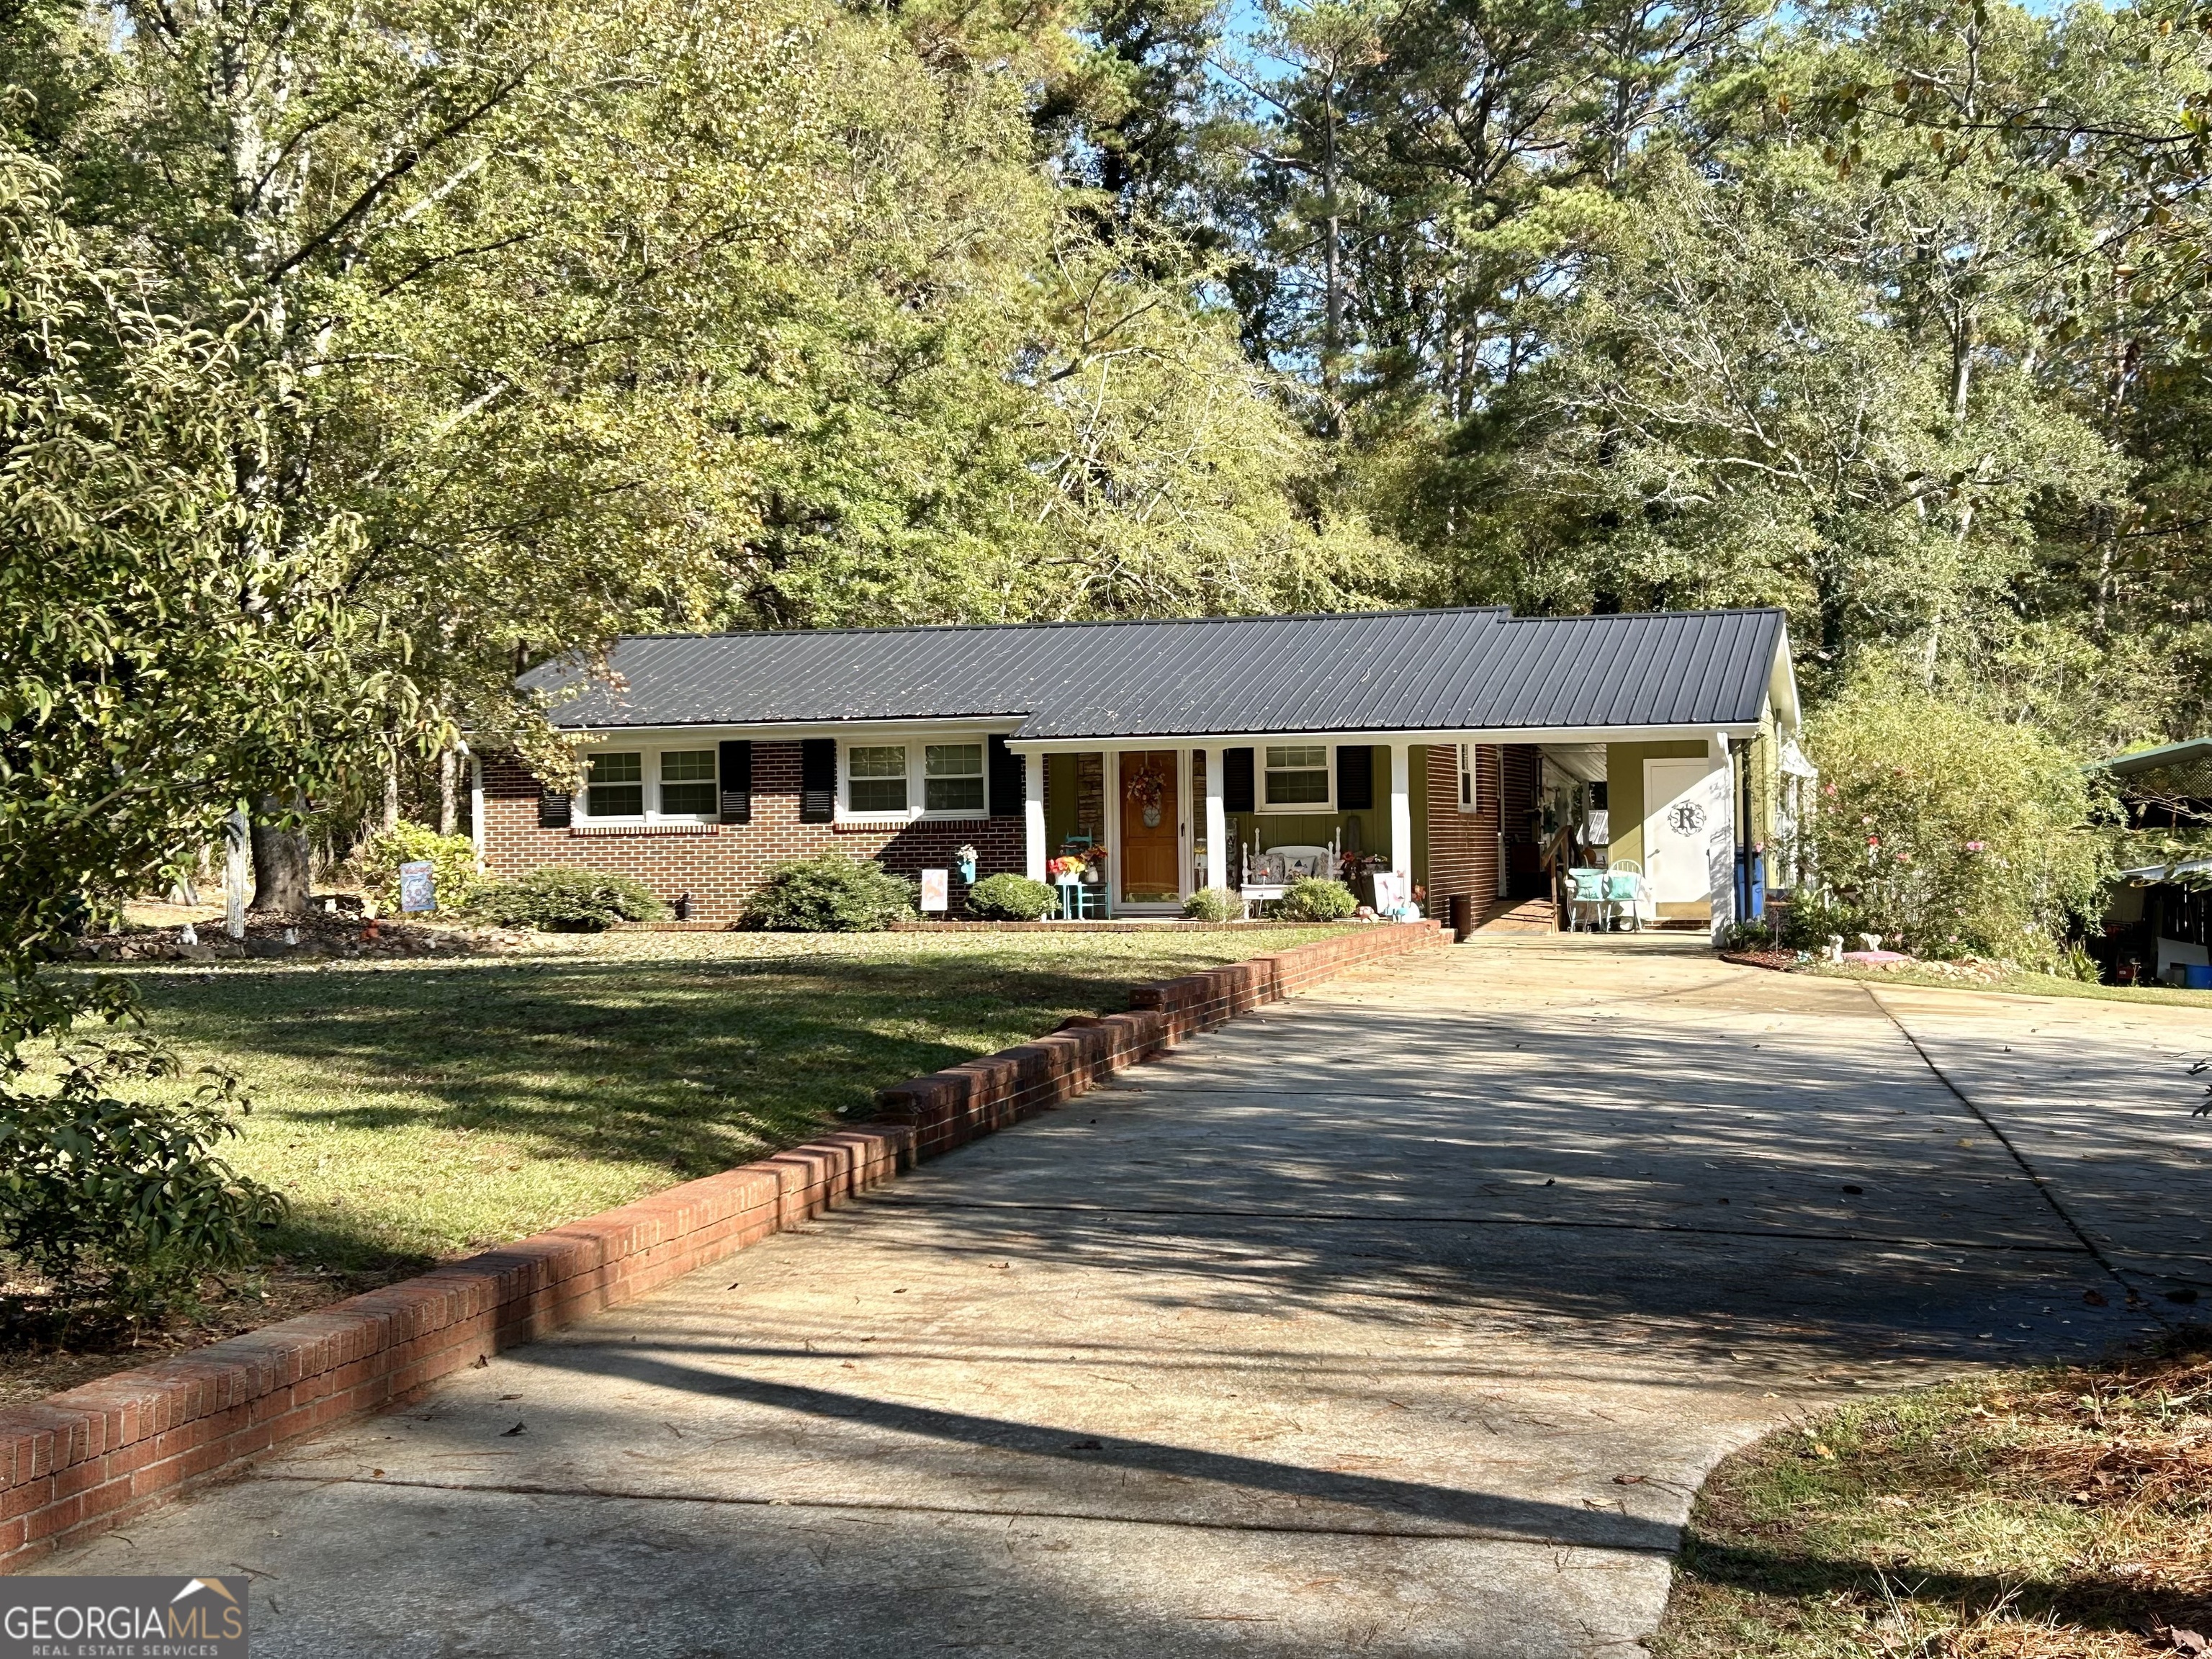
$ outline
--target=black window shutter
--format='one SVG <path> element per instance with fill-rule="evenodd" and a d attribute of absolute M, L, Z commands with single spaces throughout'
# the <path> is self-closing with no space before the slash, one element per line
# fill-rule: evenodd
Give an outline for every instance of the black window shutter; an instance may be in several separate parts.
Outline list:
<path fill-rule="evenodd" d="M 836 740 L 829 738 L 806 739 L 801 742 L 800 822 L 823 823 L 834 821 L 836 794 Z"/>
<path fill-rule="evenodd" d="M 1223 784 L 1224 811 L 1229 813 L 1250 813 L 1255 810 L 1255 750 L 1249 747 L 1225 749 L 1223 752 Z"/>
<path fill-rule="evenodd" d="M 1025 796 L 1024 766 L 1023 757 L 1008 750 L 1005 737 L 994 733 L 987 738 L 989 814 L 993 817 L 1022 817 Z"/>
<path fill-rule="evenodd" d="M 1340 745 L 1336 751 L 1338 806 L 1340 811 L 1370 811 L 1374 805 L 1374 750 L 1369 745 Z"/>
<path fill-rule="evenodd" d="M 538 824 L 540 829 L 567 829 L 572 825 L 573 797 L 568 793 L 551 791 L 540 784 L 538 804 Z"/>
<path fill-rule="evenodd" d="M 748 823 L 751 818 L 752 744 L 748 739 L 720 742 L 719 762 L 720 818 L 726 823 Z"/>

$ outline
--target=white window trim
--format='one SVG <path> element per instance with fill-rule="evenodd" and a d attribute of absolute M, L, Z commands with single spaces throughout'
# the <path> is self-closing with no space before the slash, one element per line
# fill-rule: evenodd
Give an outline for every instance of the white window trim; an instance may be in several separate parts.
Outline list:
<path fill-rule="evenodd" d="M 840 740 L 838 745 L 838 781 L 835 822 L 864 827 L 896 827 L 916 822 L 985 823 L 990 817 L 988 738 L 974 733 L 954 732 L 944 734 L 931 733 L 897 741 L 889 738 Z M 926 809 L 927 780 L 924 772 L 927 746 L 957 744 L 979 748 L 982 755 L 983 805 L 978 810 L 932 811 Z M 850 754 L 854 748 L 904 748 L 908 805 L 905 811 L 894 812 L 858 812 L 850 808 Z"/>
<path fill-rule="evenodd" d="M 716 750 L 716 772 L 709 781 L 716 790 L 714 806 L 704 813 L 668 813 L 660 810 L 662 755 L 668 753 L 714 751 L 714 745 L 695 742 L 610 746 L 586 757 L 587 762 L 604 755 L 636 753 L 641 757 L 641 799 L 645 810 L 640 814 L 604 815 L 591 811 L 589 775 L 576 799 L 579 817 L 587 824 L 608 826 L 634 826 L 659 823 L 706 824 L 720 823 L 720 756 Z"/>
<path fill-rule="evenodd" d="M 1455 786 L 1455 794 L 1458 811 L 1472 814 L 1481 811 L 1481 782 L 1480 764 L 1480 745 L 1470 743 L 1455 744 L 1455 763 L 1462 783 Z M 1466 798 L 1463 801 L 1456 799 L 1463 793 Z"/>
<path fill-rule="evenodd" d="M 1267 800 L 1267 750 L 1270 745 L 1263 740 L 1257 744 L 1255 757 L 1255 812 L 1261 814 L 1287 815 L 1326 815 L 1336 812 L 1337 745 L 1332 744 L 1297 743 L 1276 743 L 1273 747 L 1321 747 L 1324 754 L 1323 769 L 1328 793 L 1323 801 L 1272 805 Z"/>

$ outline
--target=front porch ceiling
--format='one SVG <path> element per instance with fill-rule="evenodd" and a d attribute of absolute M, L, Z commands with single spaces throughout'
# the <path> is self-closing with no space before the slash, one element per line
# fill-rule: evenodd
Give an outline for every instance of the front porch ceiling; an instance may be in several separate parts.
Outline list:
<path fill-rule="evenodd" d="M 1607 748 L 1603 743 L 1541 745 L 1542 755 L 1549 768 L 1574 781 L 1587 784 L 1605 782 L 1607 778 Z"/>

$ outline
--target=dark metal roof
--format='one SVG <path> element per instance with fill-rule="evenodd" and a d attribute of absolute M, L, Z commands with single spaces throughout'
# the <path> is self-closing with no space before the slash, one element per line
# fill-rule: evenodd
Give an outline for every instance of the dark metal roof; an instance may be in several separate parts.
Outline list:
<path fill-rule="evenodd" d="M 2085 769 L 2118 775 L 2129 775 L 2145 771 L 2185 764 L 2198 759 L 2212 758 L 2212 738 L 2198 738 L 2094 762 Z"/>
<path fill-rule="evenodd" d="M 1759 718 L 1786 625 L 1783 613 L 1771 609 L 1518 619 L 1500 607 L 1328 615 L 627 637 L 611 655 L 619 684 L 592 683 L 552 708 L 557 725 L 588 727 L 827 724 L 857 720 L 1006 718 L 1023 738 L 1744 724 Z M 521 686 L 556 694 L 578 684 L 576 671 L 549 664 L 522 676 Z"/>

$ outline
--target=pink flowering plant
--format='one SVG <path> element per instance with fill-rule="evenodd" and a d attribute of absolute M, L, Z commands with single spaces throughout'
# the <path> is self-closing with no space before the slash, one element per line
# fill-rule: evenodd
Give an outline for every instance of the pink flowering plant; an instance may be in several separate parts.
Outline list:
<path fill-rule="evenodd" d="M 1825 906 L 1921 956 L 1979 955 L 2046 966 L 2058 958 L 2063 938 L 2100 913 L 2104 884 L 2114 867 L 2111 810 L 2076 757 L 2041 730 L 1893 683 L 1867 681 L 1853 686 L 1808 720 L 1805 747 L 1822 774 L 1817 808 L 1800 835 L 1828 897 Z"/>

